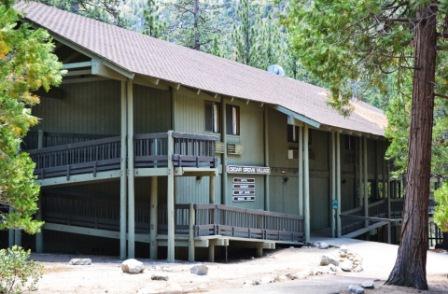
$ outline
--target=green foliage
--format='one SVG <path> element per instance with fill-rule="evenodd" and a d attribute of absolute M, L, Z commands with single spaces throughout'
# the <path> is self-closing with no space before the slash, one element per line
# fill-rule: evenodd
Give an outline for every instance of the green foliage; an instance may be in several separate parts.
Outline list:
<path fill-rule="evenodd" d="M 436 190 L 434 194 L 435 196 L 436 206 L 434 216 L 434 220 L 437 225 L 443 232 L 448 233 L 448 182 L 445 182 L 441 187 Z"/>
<path fill-rule="evenodd" d="M 42 277 L 43 267 L 34 261 L 30 260 L 30 250 L 26 251 L 16 245 L 11 248 L 0 250 L 0 294 L 9 294 L 22 293 L 26 290 L 31 291 L 36 289 L 36 285 L 39 279 Z"/>
<path fill-rule="evenodd" d="M 0 229 L 9 228 L 22 228 L 29 232 L 35 232 L 39 228 L 41 223 L 33 220 L 32 217 L 37 209 L 36 202 L 38 198 L 39 188 L 35 181 L 33 174 L 34 164 L 27 154 L 20 151 L 21 140 L 26 134 L 31 126 L 37 123 L 37 118 L 31 115 L 31 107 L 39 102 L 39 98 L 31 93 L 40 88 L 47 90 L 53 85 L 58 84 L 61 80 L 60 70 L 62 66 L 52 52 L 54 47 L 47 32 L 41 29 L 35 30 L 25 23 L 18 24 L 19 17 L 12 7 L 12 1 L 3 1 L 0 5 L 0 153 L 0 203 L 9 206 L 13 210 L 9 213 L 0 215 Z"/>
<path fill-rule="evenodd" d="M 144 24 L 142 33 L 157 38 L 162 38 L 164 33 L 166 29 L 166 23 L 160 19 L 160 8 L 155 0 L 148 0 L 145 7 L 144 6 L 143 12 Z"/>
<path fill-rule="evenodd" d="M 335 1 L 317 0 L 313 1 L 301 0 L 293 0 L 290 9 L 286 24 L 291 33 L 292 42 L 296 53 L 304 67 L 314 75 L 319 77 L 324 84 L 328 85 L 332 93 L 331 104 L 345 114 L 349 114 L 351 109 L 349 101 L 354 96 L 353 84 L 360 81 L 372 88 L 375 88 L 382 93 L 387 93 L 388 78 L 386 73 L 397 72 L 404 72 L 400 75 L 409 75 L 409 64 L 412 64 L 412 50 L 411 46 L 412 34 L 406 22 L 386 23 L 384 19 L 390 16 L 406 14 L 403 18 L 416 12 L 410 6 L 404 10 L 392 1 L 382 0 L 339 0 Z M 397 87 L 410 85 L 396 84 Z M 400 82 L 399 78 L 394 82 Z"/>

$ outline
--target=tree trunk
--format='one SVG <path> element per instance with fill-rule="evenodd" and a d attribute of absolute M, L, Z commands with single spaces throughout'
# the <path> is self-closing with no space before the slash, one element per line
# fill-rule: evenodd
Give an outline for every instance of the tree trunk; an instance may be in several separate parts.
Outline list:
<path fill-rule="evenodd" d="M 194 23 L 194 42 L 193 49 L 198 50 L 200 50 L 201 45 L 200 41 L 199 22 L 199 0 L 195 0 L 194 3 L 193 13 Z"/>
<path fill-rule="evenodd" d="M 430 186 L 431 150 L 433 121 L 434 89 L 436 57 L 436 18 L 437 8 L 432 1 L 429 5 L 419 8 L 415 25 L 415 67 L 413 79 L 413 92 L 409 144 L 407 182 L 403 221 L 401 233 L 401 241 L 396 262 L 386 284 L 412 287 L 423 290 L 428 288 L 426 277 L 426 261 L 428 245 L 428 210 Z"/>

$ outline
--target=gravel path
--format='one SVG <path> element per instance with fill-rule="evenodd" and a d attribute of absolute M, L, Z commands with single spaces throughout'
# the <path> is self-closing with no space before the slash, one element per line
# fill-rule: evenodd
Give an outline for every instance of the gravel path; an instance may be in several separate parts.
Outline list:
<path fill-rule="evenodd" d="M 406 289 L 395 287 L 385 287 L 381 281 L 386 279 L 395 261 L 397 246 L 380 243 L 345 239 L 328 239 L 323 240 L 331 245 L 339 246 L 343 245 L 363 258 L 363 265 L 364 271 L 357 273 L 348 273 L 340 271 L 336 273 L 310 276 L 306 274 L 292 281 L 288 277 L 292 274 L 312 272 L 319 268 L 320 257 L 324 254 L 329 255 L 337 253 L 338 248 L 320 249 L 307 247 L 278 250 L 263 257 L 251 260 L 227 263 L 205 263 L 210 270 L 207 276 L 198 276 L 190 273 L 190 268 L 195 264 L 186 262 L 168 263 L 161 261 L 142 260 L 147 268 L 143 274 L 135 275 L 123 274 L 120 269 L 121 262 L 117 259 L 105 257 L 91 257 L 94 264 L 85 266 L 72 266 L 67 263 L 74 256 L 62 255 L 38 254 L 32 256 L 45 266 L 45 274 L 39 285 L 38 293 L 140 293 L 170 292 L 177 293 L 181 291 L 188 293 L 208 292 L 217 293 L 303 293 L 338 293 L 347 288 L 348 284 L 358 283 L 370 279 L 380 279 L 375 283 L 376 289 L 366 293 L 413 293 Z M 428 293 L 448 293 L 448 254 L 429 252 L 427 270 L 431 288 Z M 168 277 L 168 281 L 151 281 L 151 275 L 160 274 Z"/>

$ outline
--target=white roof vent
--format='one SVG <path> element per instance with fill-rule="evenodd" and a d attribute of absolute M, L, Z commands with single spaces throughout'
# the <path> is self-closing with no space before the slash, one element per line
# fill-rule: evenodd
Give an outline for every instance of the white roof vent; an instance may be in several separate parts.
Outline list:
<path fill-rule="evenodd" d="M 272 64 L 274 65 L 269 65 L 267 69 L 268 72 L 274 75 L 281 76 L 285 76 L 285 72 L 283 68 L 280 65 L 276 64 Z"/>

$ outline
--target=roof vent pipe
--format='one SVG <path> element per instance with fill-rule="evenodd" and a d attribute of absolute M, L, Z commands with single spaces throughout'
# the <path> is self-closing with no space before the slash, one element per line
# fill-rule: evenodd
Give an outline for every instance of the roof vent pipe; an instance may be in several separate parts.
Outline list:
<path fill-rule="evenodd" d="M 274 75 L 281 76 L 285 76 L 285 72 L 283 68 L 280 65 L 276 64 L 272 64 L 274 65 L 269 65 L 267 69 L 268 72 Z"/>

